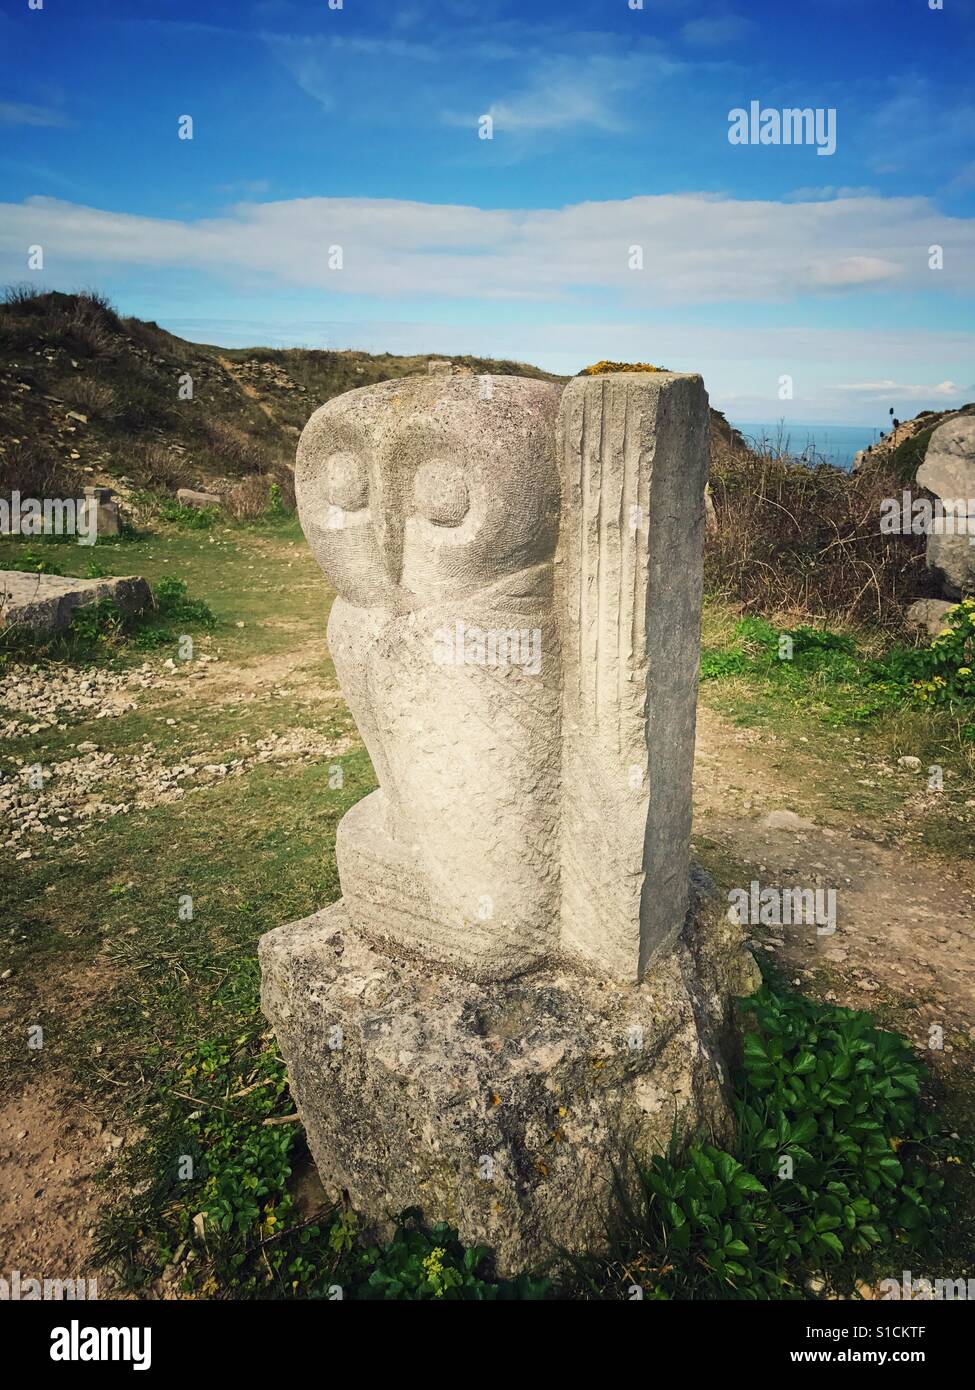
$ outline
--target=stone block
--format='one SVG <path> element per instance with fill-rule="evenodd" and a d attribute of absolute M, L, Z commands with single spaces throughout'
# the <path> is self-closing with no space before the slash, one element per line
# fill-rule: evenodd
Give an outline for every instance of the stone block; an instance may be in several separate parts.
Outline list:
<path fill-rule="evenodd" d="M 118 506 L 111 489 L 104 487 L 86 486 L 84 490 L 84 499 L 80 505 L 84 512 L 84 518 L 79 518 L 79 532 L 86 533 L 96 538 L 120 535 L 121 527 Z"/>
<path fill-rule="evenodd" d="M 197 509 L 220 508 L 222 504 L 222 499 L 219 495 L 187 488 L 179 488 L 177 492 L 177 501 L 183 506 Z"/>
<path fill-rule="evenodd" d="M 142 578 L 131 576 L 88 580 L 13 571 L 0 571 L 0 624 L 6 627 L 19 626 L 41 633 L 59 632 L 67 628 L 76 608 L 104 599 L 111 599 L 125 615 L 137 615 L 152 604 L 150 585 Z"/>
<path fill-rule="evenodd" d="M 940 575 L 944 593 L 949 597 L 958 598 L 975 592 L 975 450 L 975 417 L 967 416 L 953 419 L 940 426 L 932 434 L 924 460 L 917 473 L 917 482 L 936 495 L 951 512 L 951 520 L 945 529 L 931 531 L 928 536 L 926 556 L 928 566 Z"/>
<path fill-rule="evenodd" d="M 365 1220 L 364 1232 L 382 1239 L 399 1211 L 419 1205 L 428 1221 L 449 1221 L 467 1243 L 491 1246 L 502 1276 L 538 1265 L 560 1248 L 598 1247 L 612 1202 L 613 1165 L 626 1169 L 633 1153 L 665 1152 L 673 1134 L 704 1130 L 718 1142 L 731 1136 L 728 1084 L 730 1000 L 757 987 L 757 969 L 703 874 L 692 880 L 687 926 L 669 954 L 655 962 L 640 985 L 612 982 L 564 962 L 543 967 L 520 980 L 479 982 L 455 971 L 431 968 L 423 958 L 383 953 L 353 927 L 343 902 L 261 938 L 262 1004 L 288 1065 L 290 1082 L 321 1179 L 332 1196 L 346 1198 Z"/>

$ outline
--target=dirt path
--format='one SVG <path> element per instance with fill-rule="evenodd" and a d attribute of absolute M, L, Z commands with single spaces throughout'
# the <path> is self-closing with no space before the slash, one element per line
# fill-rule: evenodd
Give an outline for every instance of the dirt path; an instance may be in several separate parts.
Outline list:
<path fill-rule="evenodd" d="M 896 1004 L 897 1025 L 922 1046 L 928 1046 L 932 1024 L 944 1029 L 945 1051 L 954 1051 L 953 1033 L 975 1039 L 975 896 L 970 865 L 949 866 L 900 846 L 878 843 L 871 834 L 891 830 L 888 823 L 873 832 L 850 815 L 830 809 L 822 824 L 823 811 L 809 809 L 817 772 L 813 759 L 783 757 L 775 736 L 737 728 L 705 706 L 700 706 L 695 785 L 695 834 L 712 842 L 749 872 L 737 886 L 747 889 L 753 875 L 762 886 L 836 889 L 836 933 L 821 936 L 811 926 L 756 927 L 754 935 L 772 952 L 788 977 L 804 981 L 817 977 L 844 1006 L 871 1009 L 882 1000 Z"/>
<path fill-rule="evenodd" d="M 124 1141 L 76 1102 L 69 1100 L 49 1076 L 35 1080 L 22 1095 L 0 1104 L 0 1278 L 8 1280 L 96 1280 L 97 1292 L 88 1291 L 87 1297 L 109 1296 L 114 1281 L 93 1266 L 92 1251 L 102 1194 L 94 1177 Z"/>

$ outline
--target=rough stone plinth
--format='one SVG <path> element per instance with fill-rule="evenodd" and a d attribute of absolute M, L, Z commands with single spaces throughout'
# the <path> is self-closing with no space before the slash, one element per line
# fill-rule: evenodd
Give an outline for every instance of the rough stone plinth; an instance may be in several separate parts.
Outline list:
<path fill-rule="evenodd" d="M 0 571 L 0 624 L 7 627 L 22 626 L 37 632 L 55 632 L 66 629 L 76 608 L 105 599 L 113 601 L 124 614 L 136 615 L 152 604 L 151 589 L 144 578 L 132 576 L 88 580 L 14 571 Z"/>
<path fill-rule="evenodd" d="M 940 498 L 945 507 L 953 510 L 953 531 L 932 532 L 928 535 L 926 553 L 928 567 L 939 573 L 945 594 L 955 599 L 975 592 L 975 509 L 975 417 L 965 416 L 946 422 L 932 434 L 924 460 L 917 473 L 917 482 Z"/>
<path fill-rule="evenodd" d="M 84 520 L 79 518 L 79 532 L 98 538 L 109 536 L 117 536 L 122 532 L 117 502 L 111 489 L 106 487 L 86 486 L 84 490 L 84 499 L 81 505 L 84 515 Z"/>
<path fill-rule="evenodd" d="M 290 1081 L 320 1176 L 332 1195 L 345 1194 L 376 1236 L 385 1233 L 389 1217 L 417 1205 L 429 1221 L 450 1221 L 465 1241 L 491 1246 L 502 1275 L 537 1265 L 559 1247 L 578 1250 L 600 1242 L 614 1165 L 633 1151 L 665 1151 L 675 1126 L 726 1140 L 730 1131 L 727 1091 L 729 1000 L 756 987 L 758 974 L 736 928 L 719 909 L 709 880 L 698 874 L 693 881 L 687 927 L 667 957 L 655 962 L 640 985 L 605 980 L 567 964 L 552 964 L 519 981 L 479 983 L 454 971 L 432 968 L 427 960 L 382 954 L 352 927 L 344 902 L 264 936 L 260 945 L 263 1006 L 288 1064 Z"/>

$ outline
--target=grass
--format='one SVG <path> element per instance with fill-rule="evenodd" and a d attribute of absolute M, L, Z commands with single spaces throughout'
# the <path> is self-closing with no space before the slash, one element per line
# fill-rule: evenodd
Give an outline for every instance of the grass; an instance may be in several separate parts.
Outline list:
<path fill-rule="evenodd" d="M 950 708 L 923 702 L 895 667 L 892 675 L 885 665 L 899 649 L 876 630 L 849 628 L 835 632 L 778 626 L 756 617 L 742 618 L 739 608 L 713 596 L 705 605 L 702 635 L 702 699 L 743 727 L 763 728 L 816 766 L 810 770 L 810 804 L 822 810 L 837 807 L 883 824 L 902 801 L 898 787 L 882 770 L 891 771 L 902 757 L 919 757 L 922 767 L 920 786 L 926 785 L 929 767 L 942 769 L 943 790 L 916 814 L 916 829 L 930 849 L 969 858 L 972 820 L 967 802 L 975 795 L 975 745 L 971 742 L 975 701 L 963 701 Z M 792 633 L 795 641 L 791 660 L 779 660 L 779 639 Z"/>
<path fill-rule="evenodd" d="M 155 588 L 161 580 L 177 577 L 186 583 L 188 594 L 204 599 L 216 619 L 218 637 L 205 648 L 234 660 L 288 650 L 296 631 L 324 633 L 321 575 L 304 542 L 296 518 L 259 525 L 227 524 L 213 526 L 204 533 L 165 526 L 116 543 L 99 542 L 95 548 L 81 547 L 70 539 L 0 538 L 0 568 L 20 568 L 25 556 L 38 555 L 51 573 L 87 578 L 94 562 L 101 577 L 140 574 Z M 123 666 L 145 659 L 135 647 L 112 654 Z M 287 608 L 287 622 L 268 622 L 277 601 Z"/>

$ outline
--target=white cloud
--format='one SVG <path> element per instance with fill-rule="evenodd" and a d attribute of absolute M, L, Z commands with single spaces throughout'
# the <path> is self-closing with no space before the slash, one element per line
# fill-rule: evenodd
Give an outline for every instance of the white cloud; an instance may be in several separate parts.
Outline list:
<path fill-rule="evenodd" d="M 415 105 L 423 90 L 417 69 L 436 62 L 439 56 L 437 49 L 427 42 L 415 42 L 397 37 L 381 38 L 336 35 L 328 37 L 265 33 L 262 37 L 269 51 L 290 73 L 302 90 L 328 112 L 338 112 L 347 119 L 353 109 L 358 117 L 393 124 L 405 117 L 405 102 Z M 374 92 L 376 66 L 382 63 L 383 91 Z"/>
<path fill-rule="evenodd" d="M 909 291 L 975 292 L 975 220 L 941 215 L 926 198 L 853 198 L 803 204 L 739 200 L 708 194 L 680 194 L 577 204 L 558 209 L 496 210 L 385 199 L 321 198 L 239 203 L 220 216 L 194 221 L 134 216 L 44 197 L 0 206 L 0 270 L 5 278 L 22 278 L 27 245 L 44 245 L 47 272 L 86 281 L 115 266 L 170 267 L 334 293 L 433 300 L 511 300 L 557 302 L 600 291 L 608 302 L 638 306 L 736 301 L 776 301 L 890 285 Z M 951 249 L 942 272 L 928 270 L 928 247 L 935 242 Z M 329 269 L 329 248 L 343 247 L 344 269 Z M 642 247 L 643 270 L 628 269 L 632 246 Z"/>
<path fill-rule="evenodd" d="M 892 380 L 863 383 L 842 384 L 832 388 L 841 391 L 876 397 L 893 395 L 908 399 L 928 399 L 934 397 L 953 397 L 961 395 L 961 387 L 949 379 L 936 384 L 902 384 Z"/>
<path fill-rule="evenodd" d="M 867 256 L 851 256 L 843 258 L 813 263 L 813 272 L 818 283 L 824 286 L 847 287 L 864 286 L 898 278 L 901 273 L 901 267 L 893 261 Z"/>
<path fill-rule="evenodd" d="M 822 185 L 818 186 L 803 186 L 783 195 L 783 201 L 794 202 L 826 201 L 841 198 L 859 198 L 880 196 L 875 188 L 867 185 L 855 186 Z"/>
<path fill-rule="evenodd" d="M 534 72 L 529 86 L 508 98 L 492 102 L 487 112 L 492 117 L 497 131 L 528 132 L 586 126 L 607 131 L 619 131 L 625 126 L 615 109 L 615 98 L 620 92 L 635 89 L 641 81 L 637 65 L 628 66 L 615 59 L 597 57 L 581 68 L 578 64 L 559 59 L 541 63 Z M 448 117 L 452 124 L 475 124 L 471 118 Z"/>
<path fill-rule="evenodd" d="M 665 79 L 685 73 L 686 63 L 667 57 L 658 41 L 642 35 L 625 43 L 612 34 L 571 31 L 560 35 L 557 44 L 545 28 L 518 22 L 483 23 L 467 26 L 462 35 L 427 21 L 422 41 L 397 37 L 372 38 L 264 33 L 266 46 L 295 79 L 301 89 L 331 113 L 355 111 L 359 120 L 395 126 L 423 123 L 475 128 L 480 115 L 491 114 L 497 130 L 527 138 L 557 130 L 589 129 L 618 133 L 633 124 L 633 100 L 640 95 L 644 103 Z M 382 62 L 382 99 L 373 99 L 376 65 Z"/>
<path fill-rule="evenodd" d="M 532 63 L 521 88 L 509 96 L 493 102 L 487 109 L 498 130 L 520 133 L 584 127 L 617 133 L 630 127 L 633 119 L 632 105 L 623 98 L 639 93 L 642 107 L 661 81 L 683 70 L 680 65 L 645 47 L 624 53 L 593 51 L 553 57 L 540 54 Z M 456 115 L 447 116 L 449 123 L 459 123 Z M 465 116 L 462 123 L 473 124 L 472 116 Z"/>

